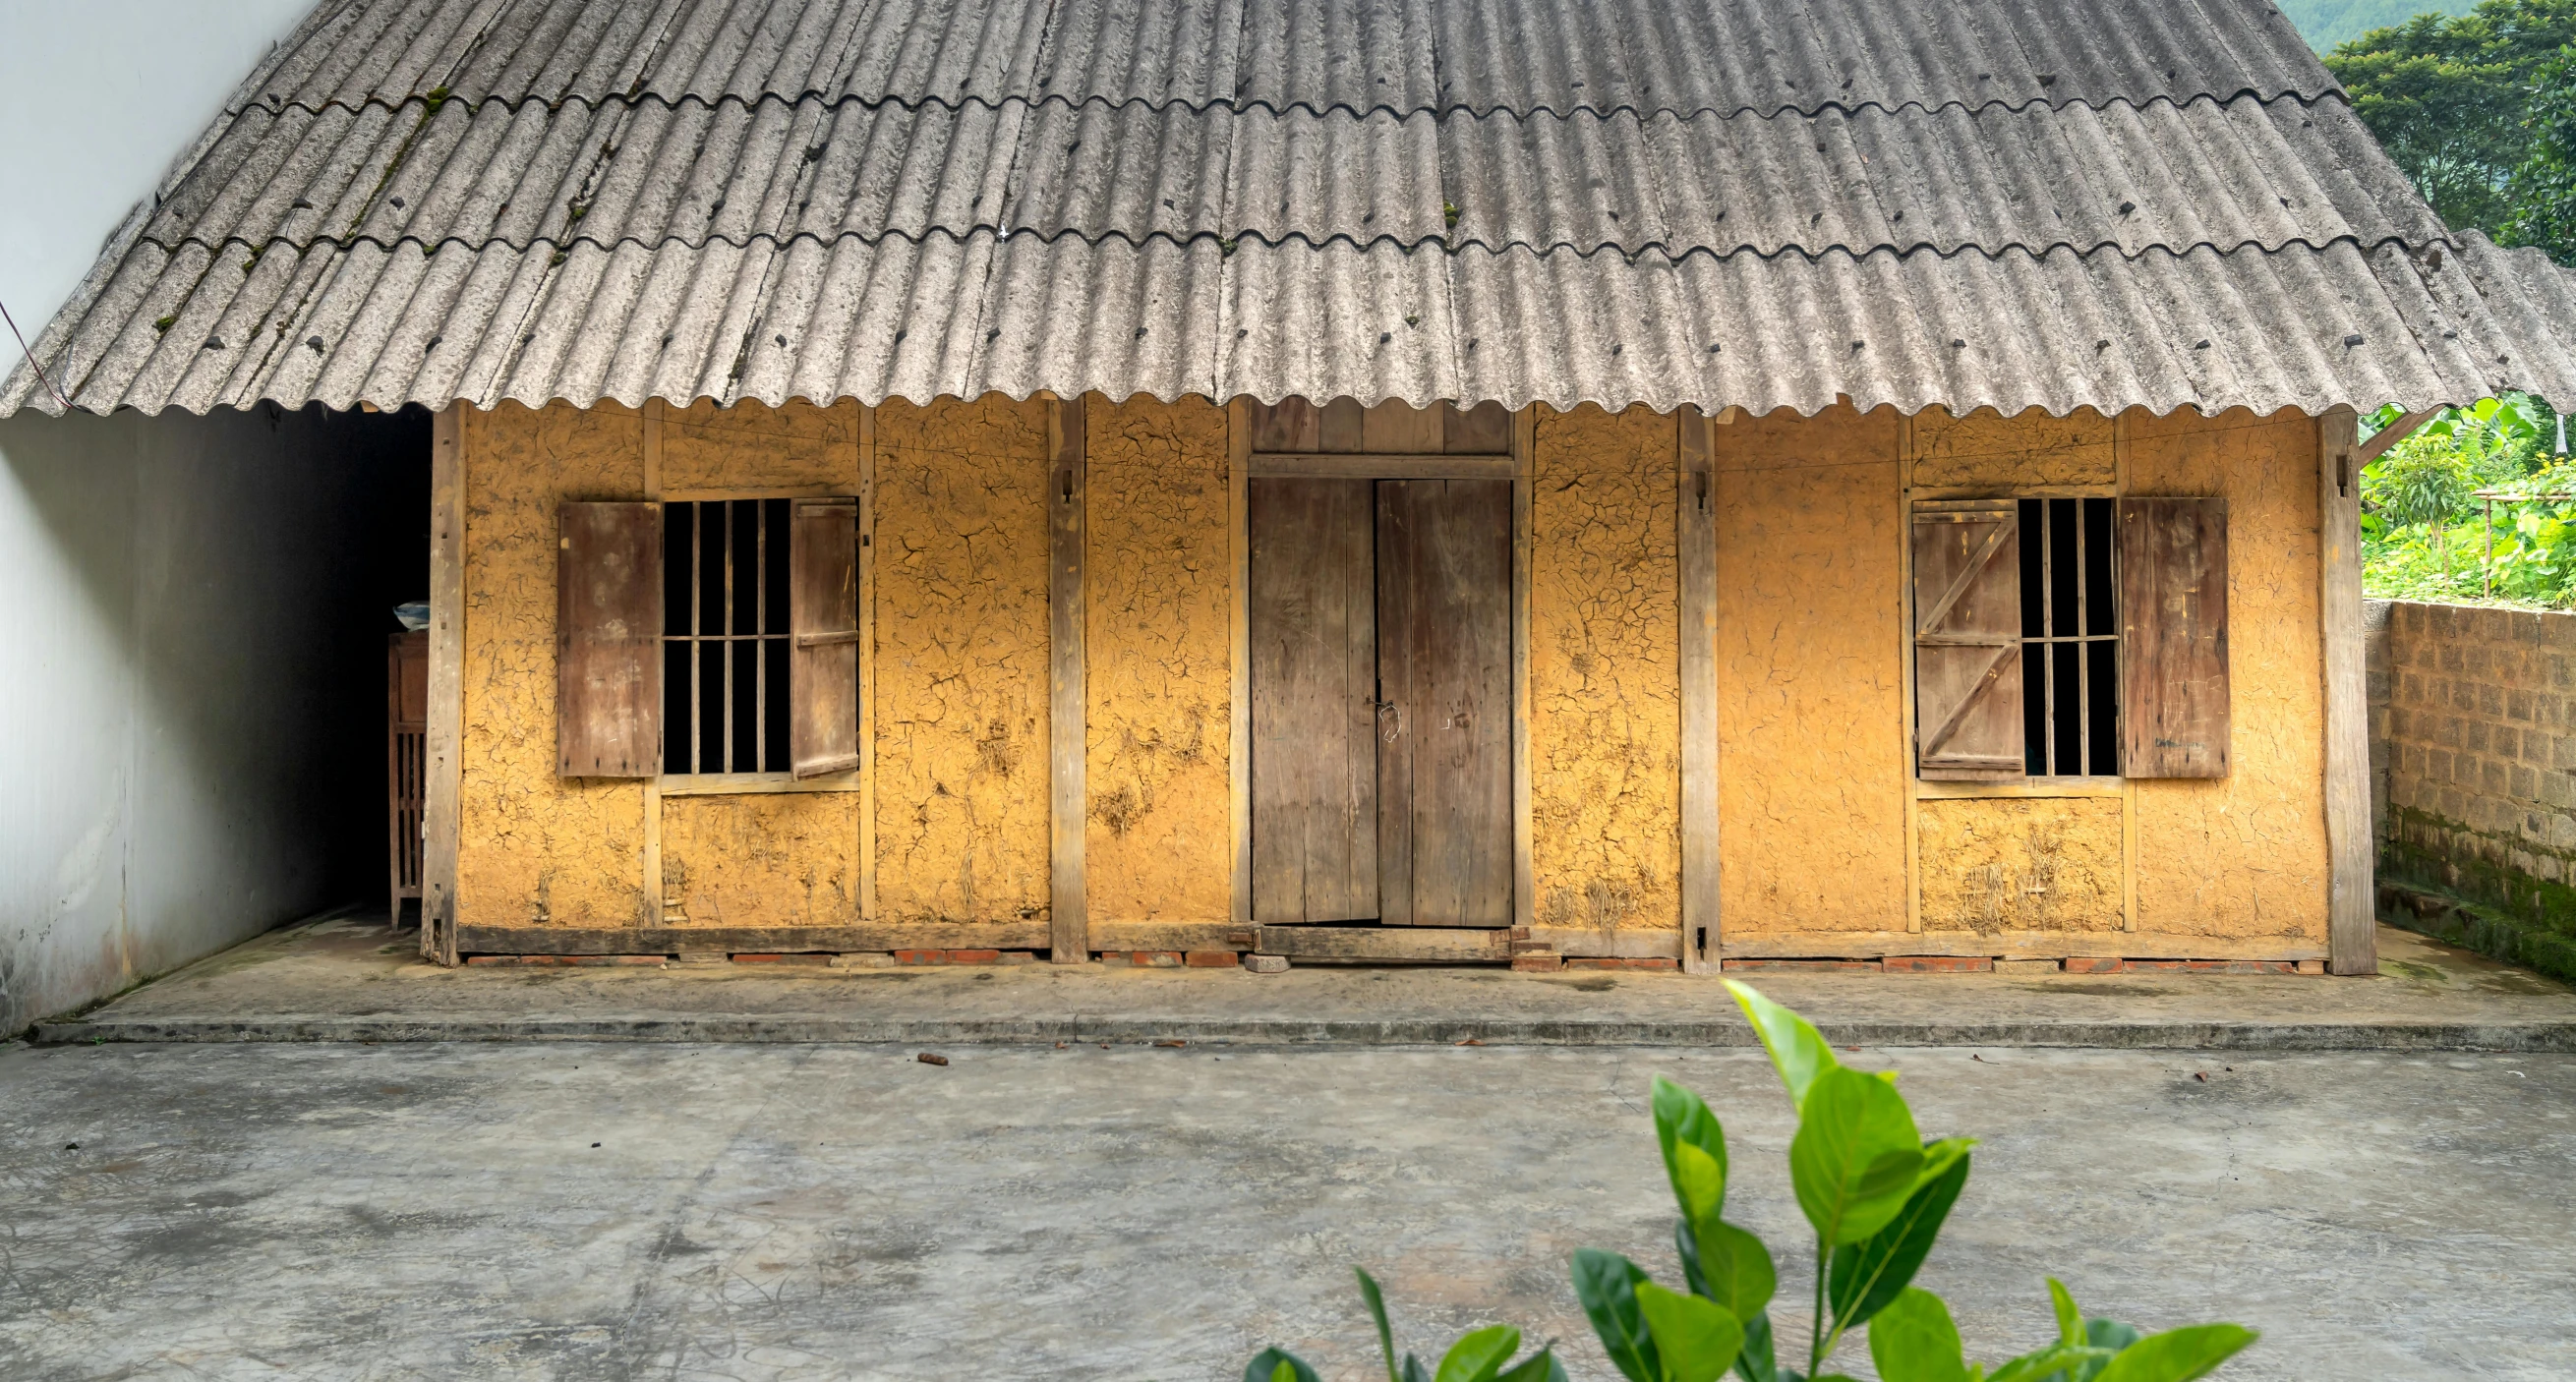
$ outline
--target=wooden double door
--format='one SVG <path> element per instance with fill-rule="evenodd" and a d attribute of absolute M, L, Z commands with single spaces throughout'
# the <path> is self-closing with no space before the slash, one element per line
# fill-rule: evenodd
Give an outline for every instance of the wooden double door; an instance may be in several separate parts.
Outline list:
<path fill-rule="evenodd" d="M 1512 917 L 1512 482 L 1507 479 L 1369 479 L 1257 476 L 1248 481 L 1250 679 L 1252 735 L 1252 915 L 1258 923 L 1351 922 L 1458 927 L 1508 927 Z"/>

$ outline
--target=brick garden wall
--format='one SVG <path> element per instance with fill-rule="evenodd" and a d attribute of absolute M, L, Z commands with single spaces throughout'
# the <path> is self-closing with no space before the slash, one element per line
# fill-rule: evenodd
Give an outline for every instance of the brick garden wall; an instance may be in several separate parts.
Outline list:
<path fill-rule="evenodd" d="M 2558 973 L 2576 975 L 2576 615 L 2392 601 L 2365 602 L 2374 812 L 2383 918 L 2466 942 L 2502 958 Z"/>

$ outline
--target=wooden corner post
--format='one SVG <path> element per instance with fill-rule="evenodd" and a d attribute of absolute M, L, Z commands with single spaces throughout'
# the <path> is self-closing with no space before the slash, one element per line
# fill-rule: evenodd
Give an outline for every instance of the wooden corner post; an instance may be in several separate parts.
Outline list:
<path fill-rule="evenodd" d="M 1712 973 L 1718 969 L 1719 938 L 1716 636 L 1715 483 L 1709 422 L 1697 407 L 1685 406 L 1678 411 L 1677 521 L 1682 800 L 1681 821 L 1682 966 L 1687 973 Z"/>
<path fill-rule="evenodd" d="M 1060 965 L 1089 961 L 1085 854 L 1087 729 L 1084 596 L 1086 395 L 1052 402 L 1049 411 L 1050 613 L 1051 959 Z"/>
<path fill-rule="evenodd" d="M 464 580 L 462 554 L 464 517 L 461 431 L 464 404 L 452 403 L 434 417 L 432 437 L 429 664 L 423 824 L 423 893 L 421 954 L 448 967 L 458 963 L 456 894 L 461 816 L 461 708 Z"/>
<path fill-rule="evenodd" d="M 2318 419 L 2320 470 L 2320 593 L 2324 706 L 2324 801 L 2329 851 L 2328 930 L 2329 970 L 2336 975 L 2376 974 L 2374 843 L 2372 836 L 2360 559 L 2360 467 L 2356 413 L 2339 406 Z"/>

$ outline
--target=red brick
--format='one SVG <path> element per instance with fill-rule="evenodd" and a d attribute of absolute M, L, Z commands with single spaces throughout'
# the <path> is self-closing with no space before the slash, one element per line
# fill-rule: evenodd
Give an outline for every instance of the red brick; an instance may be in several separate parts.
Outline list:
<path fill-rule="evenodd" d="M 900 966 L 921 965 L 932 965 L 945 963 L 945 952 L 934 949 L 898 949 L 893 952 L 895 964 Z"/>
<path fill-rule="evenodd" d="M 1563 966 L 1568 969 L 1668 971 L 1679 970 L 1679 961 L 1669 957 L 1566 957 Z"/>
<path fill-rule="evenodd" d="M 1184 963 L 1188 968 L 1238 968 L 1240 963 L 1237 953 L 1231 949 L 1221 950 L 1194 950 L 1185 952 Z"/>
<path fill-rule="evenodd" d="M 734 963 L 749 964 L 773 964 L 803 966 L 827 966 L 832 958 L 829 954 L 785 953 L 737 953 L 732 956 Z"/>
<path fill-rule="evenodd" d="M 2251 974 L 2287 974 L 2296 972 L 2295 963 L 2288 961 L 2268 960 L 2166 959 L 2137 959 L 2124 962 L 2123 969 L 2129 972 L 2177 972 Z"/>
<path fill-rule="evenodd" d="M 1130 953 L 1130 964 L 1141 967 L 1182 967 L 1184 962 L 1183 952 L 1173 951 L 1136 951 Z"/>
<path fill-rule="evenodd" d="M 945 963 L 957 965 L 982 965 L 999 963 L 1001 952 L 997 949 L 951 949 L 941 952 Z"/>
<path fill-rule="evenodd" d="M 2098 974 L 2119 972 L 2124 964 L 2118 957 L 2070 956 L 2063 961 L 2063 971 L 2072 974 Z"/>
<path fill-rule="evenodd" d="M 1536 973 L 1558 973 L 1564 966 L 1564 958 L 1555 952 L 1545 951 L 1516 952 L 1511 959 L 1511 967 L 1515 972 Z"/>
<path fill-rule="evenodd" d="M 1748 959 L 1729 958 L 1722 961 L 1722 970 L 1726 972 L 1747 971 L 1776 971 L 1873 973 L 1882 971 L 1881 962 L 1874 960 L 1807 959 Z"/>
<path fill-rule="evenodd" d="M 2302 975 L 2322 976 L 2326 973 L 2326 962 L 2322 960 L 2302 960 L 2295 963 L 2295 972 Z"/>
<path fill-rule="evenodd" d="M 1934 955 L 1888 956 L 1882 960 L 1883 970 L 1893 973 L 1971 973 L 1992 972 L 1994 967 L 1992 958 Z"/>

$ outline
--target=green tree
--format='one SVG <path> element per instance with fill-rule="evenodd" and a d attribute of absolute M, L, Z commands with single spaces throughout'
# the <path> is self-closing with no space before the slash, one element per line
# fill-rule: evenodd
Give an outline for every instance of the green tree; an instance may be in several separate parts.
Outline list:
<path fill-rule="evenodd" d="M 2562 49 L 2576 40 L 2576 0 L 2486 0 L 2456 19 L 2429 12 L 2393 27 L 2374 30 L 2337 47 L 2324 62 L 2352 96 L 2353 108 L 2448 226 L 2500 234 L 2515 208 L 2514 176 L 2534 154 L 2533 93 L 2546 79 L 2556 81 L 2555 99 L 2566 96 Z"/>
<path fill-rule="evenodd" d="M 2560 264 L 2576 265 L 2576 50 L 2562 50 L 2557 58 L 2539 69 L 2526 123 L 2531 146 L 2525 159 L 2508 178 L 2506 195 L 2509 211 L 2498 236 L 2507 243 L 2539 246 Z"/>

